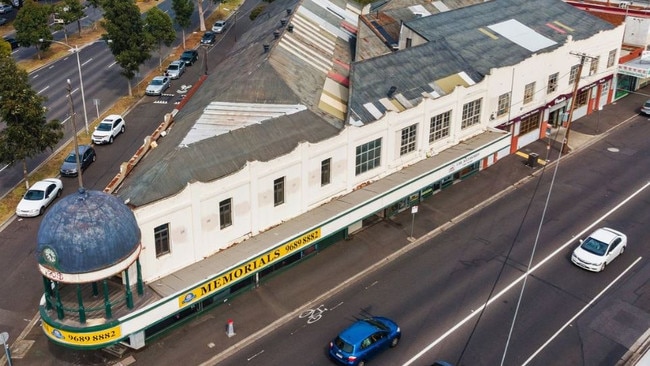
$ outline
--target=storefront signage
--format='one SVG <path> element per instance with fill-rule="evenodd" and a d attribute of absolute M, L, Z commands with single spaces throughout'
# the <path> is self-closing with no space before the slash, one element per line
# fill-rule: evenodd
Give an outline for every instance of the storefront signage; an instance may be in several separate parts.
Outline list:
<path fill-rule="evenodd" d="M 91 332 L 72 332 L 59 329 L 52 326 L 43 321 L 42 326 L 43 330 L 47 336 L 57 343 L 61 343 L 78 346 L 95 346 L 115 342 L 121 338 L 121 327 L 117 326 L 99 331 Z"/>
<path fill-rule="evenodd" d="M 618 65 L 617 73 L 641 78 L 647 78 L 650 74 L 650 67 L 640 67 L 623 64 L 624 65 Z"/>
<path fill-rule="evenodd" d="M 192 289 L 188 292 L 177 298 L 179 309 L 217 291 L 230 284 L 238 280 L 256 272 L 281 259 L 301 249 L 321 237 L 321 229 L 319 228 L 304 235 L 286 243 L 251 260 L 237 267 L 219 275 L 210 281 Z"/>
<path fill-rule="evenodd" d="M 476 152 L 472 154 L 458 160 L 451 164 L 448 171 L 450 173 L 452 173 L 464 167 L 473 163 L 479 159 L 480 153 L 481 152 Z"/>

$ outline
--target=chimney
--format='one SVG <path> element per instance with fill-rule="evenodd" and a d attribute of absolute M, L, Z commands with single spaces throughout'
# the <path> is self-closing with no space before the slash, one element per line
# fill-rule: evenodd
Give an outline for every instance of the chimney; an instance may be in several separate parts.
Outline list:
<path fill-rule="evenodd" d="M 395 86 L 391 86 L 387 94 L 388 97 L 391 98 L 392 98 L 397 89 L 397 87 Z"/>
<path fill-rule="evenodd" d="M 270 45 L 268 44 L 264 44 L 263 46 L 264 50 L 264 53 L 267 53 L 269 50 L 270 49 Z"/>

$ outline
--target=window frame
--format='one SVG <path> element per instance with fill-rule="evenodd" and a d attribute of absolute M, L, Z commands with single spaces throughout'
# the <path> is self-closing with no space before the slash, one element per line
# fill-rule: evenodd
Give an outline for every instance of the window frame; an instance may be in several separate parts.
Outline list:
<path fill-rule="evenodd" d="M 416 150 L 417 140 L 417 123 L 404 128 L 401 130 L 400 157 Z"/>
<path fill-rule="evenodd" d="M 451 110 L 441 113 L 430 118 L 429 143 L 444 139 L 445 138 L 450 136 Z"/>
<path fill-rule="evenodd" d="M 321 161 L 321 168 L 320 172 L 321 176 L 321 187 L 327 185 L 331 184 L 331 158 L 327 158 L 327 159 Z"/>
<path fill-rule="evenodd" d="M 382 137 L 376 139 L 355 147 L 355 176 L 359 175 L 381 166 L 381 159 Z"/>
<path fill-rule="evenodd" d="M 478 98 L 478 99 L 468 102 L 463 105 L 462 111 L 461 126 L 461 130 L 475 125 L 480 123 L 480 118 L 482 103 L 482 98 Z"/>
<path fill-rule="evenodd" d="M 525 85 L 524 93 L 523 104 L 527 104 L 533 101 L 534 100 L 535 88 L 535 83 L 534 81 L 530 83 Z"/>
<path fill-rule="evenodd" d="M 557 73 L 550 74 L 548 77 L 547 86 L 547 94 L 550 94 L 556 92 L 558 87 L 558 83 L 559 73 L 555 72 Z"/>
<path fill-rule="evenodd" d="M 154 228 L 154 245 L 156 257 L 157 258 L 167 254 L 171 253 L 170 223 L 165 223 Z"/>
<path fill-rule="evenodd" d="M 519 136 L 526 134 L 535 130 L 539 130 L 540 126 L 540 113 L 535 113 L 527 117 L 521 119 L 519 125 Z"/>
<path fill-rule="evenodd" d="M 511 95 L 509 91 L 508 93 L 501 94 L 498 98 L 497 115 L 498 116 L 502 116 L 507 114 L 510 110 L 510 99 Z"/>
<path fill-rule="evenodd" d="M 274 198 L 274 206 L 276 207 L 285 203 L 285 178 L 284 176 L 274 180 L 273 190 L 274 194 L 273 196 Z"/>
<path fill-rule="evenodd" d="M 220 229 L 224 229 L 232 225 L 232 198 L 228 198 L 219 202 L 219 219 Z"/>

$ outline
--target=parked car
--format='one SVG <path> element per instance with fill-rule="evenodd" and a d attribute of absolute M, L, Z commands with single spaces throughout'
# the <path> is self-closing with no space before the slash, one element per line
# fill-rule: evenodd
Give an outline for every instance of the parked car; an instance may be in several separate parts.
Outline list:
<path fill-rule="evenodd" d="M 214 32 L 210 31 L 206 31 L 202 37 L 200 43 L 203 44 L 211 45 L 215 43 L 216 39 L 216 35 Z"/>
<path fill-rule="evenodd" d="M 182 61 L 178 60 L 170 63 L 166 71 L 166 75 L 170 77 L 172 79 L 178 79 L 185 71 L 185 63 Z"/>
<path fill-rule="evenodd" d="M 61 166 L 60 171 L 61 176 L 68 177 L 72 177 L 77 176 L 79 172 L 78 173 L 76 162 L 76 155 L 74 149 L 73 149 L 66 158 Z M 80 167 L 83 172 L 91 163 L 93 163 L 96 159 L 96 155 L 95 151 L 93 147 L 89 145 L 79 145 Z"/>
<path fill-rule="evenodd" d="M 171 83 L 171 79 L 166 76 L 155 76 L 145 90 L 146 95 L 160 96 L 166 90 L 170 87 Z"/>
<path fill-rule="evenodd" d="M 37 182 L 29 188 L 19 203 L 16 209 L 16 215 L 22 217 L 35 217 L 43 214 L 45 210 L 56 198 L 60 196 L 63 188 L 61 179 L 49 178 Z"/>
<path fill-rule="evenodd" d="M 198 51 L 196 50 L 187 50 L 182 53 L 180 60 L 184 62 L 187 66 L 191 66 L 195 62 L 198 60 Z"/>
<path fill-rule="evenodd" d="M 5 18 L 0 17 L 0 26 L 3 25 L 4 25 L 9 21 Z"/>
<path fill-rule="evenodd" d="M 379 353 L 387 348 L 397 346 L 401 337 L 401 332 L 400 328 L 396 323 L 389 319 L 384 317 L 372 317 L 359 320 L 344 330 L 333 340 L 329 343 L 329 354 L 331 358 L 340 363 L 346 365 L 362 366 Z"/>
<path fill-rule="evenodd" d="M 647 100 L 643 105 L 641 108 L 640 113 L 646 115 L 650 115 L 650 100 Z"/>
<path fill-rule="evenodd" d="M 10 44 L 12 50 L 13 50 L 19 47 L 19 45 L 18 41 L 14 38 L 8 37 L 4 37 L 3 39 Z"/>
<path fill-rule="evenodd" d="M 612 261 L 621 254 L 623 253 L 627 244 L 627 238 L 625 234 L 610 228 L 598 228 L 584 240 L 580 240 L 580 245 L 574 251 L 570 260 L 578 266 L 589 271 L 600 272 Z"/>
<path fill-rule="evenodd" d="M 13 11 L 13 7 L 10 5 L 4 4 L 0 4 L 0 14 L 5 14 L 9 13 Z"/>
<path fill-rule="evenodd" d="M 211 29 L 213 33 L 223 33 L 226 29 L 228 25 L 227 21 L 225 20 L 219 20 L 217 21 L 216 21 Z"/>
<path fill-rule="evenodd" d="M 98 144 L 106 144 L 104 143 L 112 144 L 116 136 L 125 131 L 125 121 L 122 116 L 118 115 L 109 115 L 101 121 L 94 131 L 92 135 L 92 139 L 93 143 Z"/>

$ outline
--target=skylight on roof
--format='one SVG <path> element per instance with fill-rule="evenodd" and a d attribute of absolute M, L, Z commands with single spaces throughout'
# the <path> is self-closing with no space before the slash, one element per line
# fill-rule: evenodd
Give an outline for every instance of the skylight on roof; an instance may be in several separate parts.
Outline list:
<path fill-rule="evenodd" d="M 556 42 L 538 33 L 534 30 L 514 19 L 511 19 L 503 22 L 488 26 L 488 28 L 514 43 L 532 52 L 552 46 L 556 44 Z"/>

